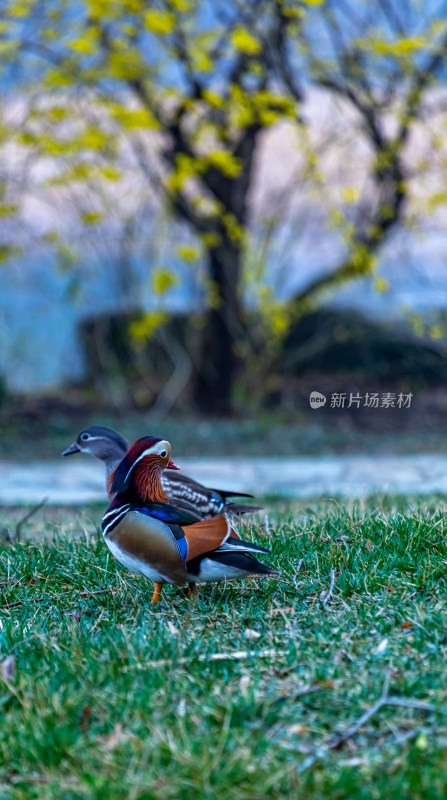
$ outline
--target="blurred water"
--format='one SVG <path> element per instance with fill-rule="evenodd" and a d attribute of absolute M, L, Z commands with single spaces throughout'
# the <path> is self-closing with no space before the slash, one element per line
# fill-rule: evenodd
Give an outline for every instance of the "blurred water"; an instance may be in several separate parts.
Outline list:
<path fill-rule="evenodd" d="M 263 496 L 270 494 L 285 497 L 335 496 L 364 498 L 376 492 L 388 494 L 428 494 L 447 491 L 447 458 L 441 455 L 429 454 L 386 456 L 369 454 L 365 456 L 354 455 L 283 458 L 259 457 L 234 459 L 229 457 L 182 459 L 182 469 L 200 482 L 230 489 L 237 485 L 239 490 Z M 104 469 L 100 462 L 80 457 L 79 459 L 44 462 L 15 463 L 0 461 L 0 501 L 1 505 L 36 504 L 45 498 L 49 504 L 73 504 L 105 500 Z"/>

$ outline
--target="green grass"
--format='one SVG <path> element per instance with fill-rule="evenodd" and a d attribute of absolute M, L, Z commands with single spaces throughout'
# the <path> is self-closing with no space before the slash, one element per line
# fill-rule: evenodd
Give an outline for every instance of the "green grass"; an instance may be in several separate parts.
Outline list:
<path fill-rule="evenodd" d="M 150 605 L 152 585 L 129 574 L 110 556 L 95 528 L 98 512 L 41 511 L 23 527 L 29 538 L 0 549 L 0 662 L 14 655 L 16 675 L 0 681 L 0 799 L 5 800 L 77 800 L 83 798 L 142 800 L 288 798 L 445 798 L 447 789 L 447 628 L 447 545 L 444 527 L 446 508 L 438 499 L 376 499 L 343 507 L 327 500 L 294 504 L 291 512 L 278 505 L 270 513 L 271 562 L 282 569 L 284 579 L 204 587 L 191 602 L 179 588 L 167 587 L 157 608 Z M 390 696 L 433 706 L 427 711 L 404 707 L 383 707 L 339 748 L 328 747 L 380 697 L 387 674 Z M 262 519 L 242 531 L 265 545 L 267 540 Z M 3 513 L 3 526 L 14 529 L 18 513 Z M 336 578 L 327 606 L 320 599 L 330 586 L 331 569 Z"/>

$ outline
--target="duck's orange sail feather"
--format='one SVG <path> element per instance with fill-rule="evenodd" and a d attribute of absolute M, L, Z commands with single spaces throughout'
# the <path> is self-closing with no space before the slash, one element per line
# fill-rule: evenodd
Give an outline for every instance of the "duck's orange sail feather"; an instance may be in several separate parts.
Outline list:
<path fill-rule="evenodd" d="M 202 554 L 218 548 L 229 536 L 239 538 L 238 534 L 232 529 L 227 519 L 223 516 L 215 516 L 217 517 L 208 518 L 201 521 L 184 527 L 183 530 L 188 546 L 188 552 L 186 562 Z"/>

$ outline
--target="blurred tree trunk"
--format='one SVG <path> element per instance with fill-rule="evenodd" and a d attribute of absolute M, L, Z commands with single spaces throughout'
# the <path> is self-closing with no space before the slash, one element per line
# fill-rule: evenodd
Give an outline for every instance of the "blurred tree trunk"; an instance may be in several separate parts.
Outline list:
<path fill-rule="evenodd" d="M 205 413 L 213 413 L 227 415 L 231 414 L 233 409 L 233 391 L 239 365 L 239 361 L 236 350 L 236 344 L 241 332 L 241 322 L 242 310 L 240 296 L 240 283 L 242 254 L 240 246 L 228 237 L 224 237 L 220 245 L 208 250 L 208 274 L 211 284 L 211 302 L 207 311 L 205 325 L 203 329 L 201 355 L 194 388 L 194 398 L 199 410 Z"/>
<path fill-rule="evenodd" d="M 216 243 L 208 246 L 207 265 L 211 294 L 211 301 L 208 308 L 202 339 L 201 357 L 194 388 L 194 398 L 201 412 L 229 415 L 234 411 L 233 398 L 239 363 L 237 343 L 243 332 L 244 320 L 242 297 L 242 266 L 244 243 L 248 219 L 248 196 L 252 178 L 252 171 L 257 142 L 261 127 L 257 122 L 246 128 L 236 145 L 233 154 L 240 164 L 240 171 L 233 177 L 224 176 L 215 169 L 208 171 L 202 179 L 210 192 L 225 210 L 225 217 L 214 222 L 212 237 Z"/>

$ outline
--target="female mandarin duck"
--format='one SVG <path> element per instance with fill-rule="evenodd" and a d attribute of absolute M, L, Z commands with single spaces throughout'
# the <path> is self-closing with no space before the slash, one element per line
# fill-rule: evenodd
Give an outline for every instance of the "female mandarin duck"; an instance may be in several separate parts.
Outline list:
<path fill-rule="evenodd" d="M 229 501 L 229 497 L 248 496 L 240 493 L 208 488 L 187 476 L 174 473 L 169 476 L 162 474 L 162 481 L 163 488 L 169 499 L 178 502 L 191 504 L 191 508 L 206 517 L 226 513 L 237 515 L 258 511 L 260 507 L 237 504 Z M 61 455 L 66 456 L 81 452 L 87 453 L 99 459 L 105 464 L 106 472 L 106 486 L 109 491 L 111 476 L 129 448 L 129 443 L 121 434 L 110 428 L 103 426 L 92 426 L 81 431 L 76 440 Z"/>
<path fill-rule="evenodd" d="M 170 504 L 161 482 L 163 469 L 179 469 L 170 459 L 171 445 L 162 439 L 145 436 L 133 444 L 114 472 L 111 488 L 116 494 L 102 520 L 102 530 L 107 545 L 117 560 L 129 569 L 154 581 L 155 587 L 152 602 L 158 602 L 163 583 L 179 585 L 243 578 L 252 575 L 272 576 L 280 574 L 256 559 L 251 553 L 268 553 L 266 549 L 252 543 L 242 541 L 223 515 L 204 519 L 188 510 Z"/>

